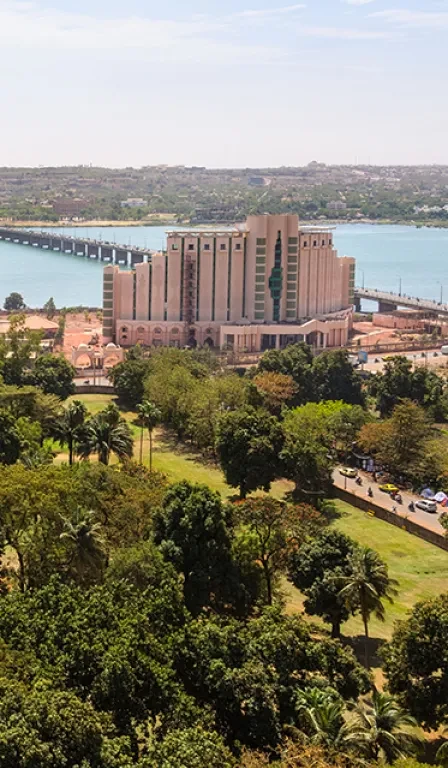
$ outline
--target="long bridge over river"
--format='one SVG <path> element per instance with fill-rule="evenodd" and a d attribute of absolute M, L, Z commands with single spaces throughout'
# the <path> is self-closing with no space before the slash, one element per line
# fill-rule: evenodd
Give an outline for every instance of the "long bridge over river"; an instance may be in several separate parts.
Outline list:
<path fill-rule="evenodd" d="M 11 228 L 0 228 L 0 240 L 32 247 L 68 254 L 112 264 L 131 266 L 148 261 L 154 252 L 150 249 L 135 247 L 130 247 L 109 242 L 38 231 L 34 231 Z"/>
<path fill-rule="evenodd" d="M 360 310 L 360 303 L 362 299 L 374 301 L 378 303 L 378 310 L 381 312 L 390 312 L 395 310 L 399 307 L 410 308 L 437 315 L 448 315 L 448 304 L 427 299 L 425 299 L 369 288 L 355 288 L 355 304 L 357 309 Z"/>

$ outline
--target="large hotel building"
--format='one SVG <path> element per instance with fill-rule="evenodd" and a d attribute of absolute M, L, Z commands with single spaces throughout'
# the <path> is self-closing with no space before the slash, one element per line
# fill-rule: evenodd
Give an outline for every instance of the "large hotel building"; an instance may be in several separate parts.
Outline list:
<path fill-rule="evenodd" d="M 173 231 L 168 233 L 166 252 L 152 254 L 148 262 L 136 265 L 135 270 L 122 270 L 117 265 L 104 268 L 104 338 L 126 347 L 139 343 L 148 346 L 170 345 L 174 346 L 201 345 L 251 351 L 282 347 L 293 342 L 303 340 L 319 348 L 346 345 L 352 320 L 355 264 L 354 258 L 339 257 L 333 245 L 333 234 L 329 229 L 300 227 L 297 215 L 250 216 L 245 223 L 226 230 Z"/>

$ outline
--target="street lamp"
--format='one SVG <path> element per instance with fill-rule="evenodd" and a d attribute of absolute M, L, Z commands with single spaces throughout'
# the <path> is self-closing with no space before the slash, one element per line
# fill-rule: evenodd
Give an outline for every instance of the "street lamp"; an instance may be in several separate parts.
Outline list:
<path fill-rule="evenodd" d="M 399 277 L 399 296 L 403 295 L 402 294 L 402 279 L 400 275 Z"/>
<path fill-rule="evenodd" d="M 441 282 L 442 281 L 437 281 L 437 284 L 440 285 L 440 303 L 442 306 L 443 300 L 443 286 Z"/>

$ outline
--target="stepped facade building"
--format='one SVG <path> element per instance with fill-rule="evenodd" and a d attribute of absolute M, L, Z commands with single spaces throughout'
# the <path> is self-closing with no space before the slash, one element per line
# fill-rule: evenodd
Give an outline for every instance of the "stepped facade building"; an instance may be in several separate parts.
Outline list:
<path fill-rule="evenodd" d="M 153 254 L 148 262 L 136 265 L 134 270 L 123 270 L 116 266 L 107 266 L 104 271 L 103 313 L 105 342 L 112 341 L 122 346 L 201 345 L 251 351 L 282 347 L 301 339 L 319 348 L 346 345 L 352 320 L 355 270 L 355 259 L 339 256 L 334 248 L 332 231 L 324 228 L 300 227 L 297 215 L 252 216 L 234 228 L 174 231 L 168 233 L 166 252 Z"/>

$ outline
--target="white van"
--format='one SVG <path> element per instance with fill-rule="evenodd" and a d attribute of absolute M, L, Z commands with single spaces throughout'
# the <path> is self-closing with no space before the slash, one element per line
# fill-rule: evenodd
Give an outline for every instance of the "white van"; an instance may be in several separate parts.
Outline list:
<path fill-rule="evenodd" d="M 441 354 L 444 355 L 448 355 L 448 345 L 445 345 L 441 347 Z"/>

